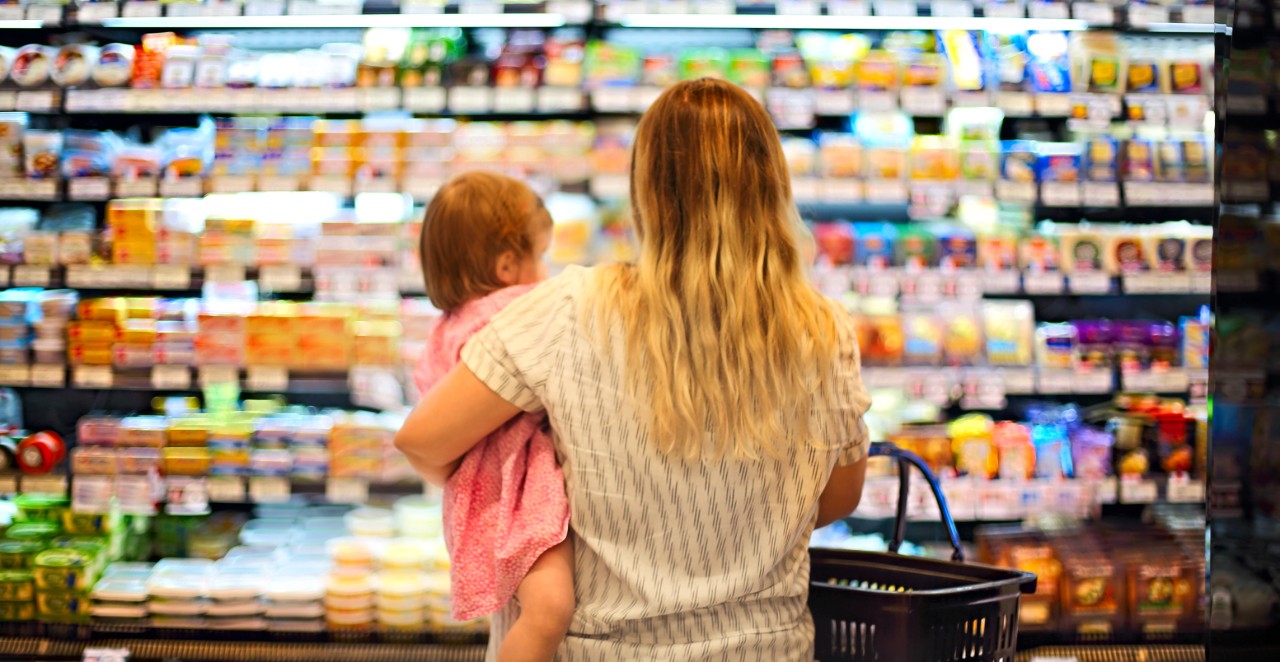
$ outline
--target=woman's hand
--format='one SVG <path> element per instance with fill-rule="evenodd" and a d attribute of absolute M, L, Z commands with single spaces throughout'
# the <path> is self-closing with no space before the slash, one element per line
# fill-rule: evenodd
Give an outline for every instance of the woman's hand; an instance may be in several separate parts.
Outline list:
<path fill-rule="evenodd" d="M 479 380 L 465 364 L 459 363 L 433 388 L 422 399 L 412 411 L 395 437 L 395 444 L 424 479 L 442 487 L 457 466 L 459 459 L 489 434 L 522 411 L 504 399 Z"/>

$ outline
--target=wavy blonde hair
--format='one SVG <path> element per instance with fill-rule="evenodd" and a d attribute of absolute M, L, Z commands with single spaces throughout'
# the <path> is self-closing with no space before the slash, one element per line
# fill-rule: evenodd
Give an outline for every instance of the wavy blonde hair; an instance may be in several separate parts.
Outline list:
<path fill-rule="evenodd" d="M 730 455 L 743 459 L 774 455 L 798 442 L 815 442 L 810 424 L 811 403 L 828 386 L 824 377 L 837 352 L 838 334 L 834 307 L 810 284 L 802 264 L 803 227 L 793 202 L 789 174 L 776 129 L 761 104 L 737 86 L 719 80 L 704 79 L 677 84 L 664 92 L 638 122 L 631 164 L 631 208 L 640 248 L 637 263 L 602 269 L 597 309 L 598 328 L 608 330 L 608 319 L 620 320 L 632 398 L 651 397 L 651 434 L 662 453 L 690 458 Z"/>

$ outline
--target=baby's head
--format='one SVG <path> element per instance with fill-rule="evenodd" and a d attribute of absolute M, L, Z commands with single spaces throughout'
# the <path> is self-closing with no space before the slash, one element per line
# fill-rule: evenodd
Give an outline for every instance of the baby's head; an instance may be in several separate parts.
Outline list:
<path fill-rule="evenodd" d="M 420 253 L 427 295 L 436 307 L 447 313 L 469 301 L 506 287 L 538 282 L 547 276 L 543 258 L 551 241 L 552 220 L 538 195 L 520 180 L 499 174 L 477 171 L 457 175 L 439 190 L 427 208 L 422 231 Z"/>

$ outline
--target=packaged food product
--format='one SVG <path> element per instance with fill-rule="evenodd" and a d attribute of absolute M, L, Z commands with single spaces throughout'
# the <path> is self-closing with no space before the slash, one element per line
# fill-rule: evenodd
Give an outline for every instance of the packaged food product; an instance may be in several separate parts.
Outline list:
<path fill-rule="evenodd" d="M 63 134 L 56 131 L 46 131 L 26 130 L 23 135 L 23 145 L 24 171 L 27 177 L 39 179 L 54 177 L 59 173 L 59 169 L 63 147 Z"/>
<path fill-rule="evenodd" d="M 1093 369 L 1108 370 L 1115 364 L 1113 349 L 1114 335 L 1114 328 L 1110 321 L 1101 319 L 1099 320 L 1083 320 L 1072 322 L 1077 332 L 1078 348 L 1077 367 Z"/>
<path fill-rule="evenodd" d="M 999 456 L 992 437 L 993 423 L 990 417 L 982 414 L 967 414 L 952 421 L 948 426 L 948 432 L 953 444 L 957 469 L 961 474 L 987 478 L 995 478 L 999 469 Z"/>
<path fill-rule="evenodd" d="M 95 559 L 85 552 L 69 549 L 51 549 L 38 553 L 32 561 L 34 583 L 37 589 L 42 591 L 50 590 L 85 591 L 90 589 L 97 578 L 99 568 Z"/>
<path fill-rule="evenodd" d="M 68 44 L 59 48 L 53 60 L 50 76 L 55 84 L 64 87 L 75 87 L 83 85 L 90 80 L 94 65 L 98 61 L 99 53 L 96 47 L 84 44 Z"/>
<path fill-rule="evenodd" d="M 931 366 L 940 365 L 943 357 L 944 330 L 937 316 L 931 313 L 919 312 L 915 313 L 903 313 L 902 318 L 902 326 L 904 338 L 903 353 L 903 361 L 908 365 Z"/>
<path fill-rule="evenodd" d="M 1074 477 L 1089 480 L 1099 480 L 1111 475 L 1113 438 L 1109 433 L 1091 427 L 1081 426 L 1071 431 L 1070 438 L 1074 473 Z"/>
<path fill-rule="evenodd" d="M 1034 357 L 1033 348 L 1033 339 L 1035 331 L 1034 311 L 1030 301 L 985 301 L 983 305 L 983 334 L 985 338 L 986 356 L 990 364 L 1000 366 L 1022 366 L 1031 365 Z"/>
<path fill-rule="evenodd" d="M 1070 324 L 1041 323 L 1037 326 L 1035 334 L 1036 356 L 1037 365 L 1043 368 L 1056 369 L 1070 369 L 1074 367 L 1077 348 L 1078 337 L 1076 328 Z"/>
<path fill-rule="evenodd" d="M 991 435 L 999 457 L 999 467 L 998 474 L 1000 478 L 1030 479 L 1035 475 L 1036 459 L 1035 448 L 1032 443 L 1029 430 L 1021 424 L 1009 421 L 1001 421 L 992 428 Z"/>
<path fill-rule="evenodd" d="M 56 53 L 55 49 L 47 46 L 35 44 L 29 44 L 18 48 L 9 71 L 9 78 L 20 87 L 27 88 L 35 88 L 46 84 L 49 79 Z"/>
<path fill-rule="evenodd" d="M 124 44 L 114 43 L 105 45 L 97 54 L 97 58 L 93 65 L 91 75 L 94 83 L 101 87 L 121 87 L 127 85 L 132 78 L 136 51 L 135 46 Z"/>

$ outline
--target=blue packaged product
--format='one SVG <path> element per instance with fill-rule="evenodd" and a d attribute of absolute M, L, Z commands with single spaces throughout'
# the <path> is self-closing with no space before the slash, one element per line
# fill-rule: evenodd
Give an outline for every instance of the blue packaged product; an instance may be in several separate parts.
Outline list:
<path fill-rule="evenodd" d="M 1037 148 L 1037 171 L 1039 182 L 1076 182 L 1080 181 L 1081 147 L 1078 143 L 1040 143 Z"/>
<path fill-rule="evenodd" d="M 1028 54 L 1027 71 L 1030 90 L 1034 92 L 1053 93 L 1067 93 L 1071 91 L 1071 80 L 1070 75 L 1071 65 L 1068 39 L 1066 34 L 1061 32 L 1034 32 L 1027 37 L 1026 48 Z"/>
<path fill-rule="evenodd" d="M 857 245 L 855 260 L 858 265 L 881 268 L 892 266 L 894 261 L 895 249 L 897 241 L 897 230 L 892 224 L 884 223 L 859 223 L 854 226 Z"/>
<path fill-rule="evenodd" d="M 1029 141 L 1015 140 L 1001 142 L 1001 178 L 1008 181 L 1021 182 L 1036 182 L 1038 156 L 1035 142 Z"/>

